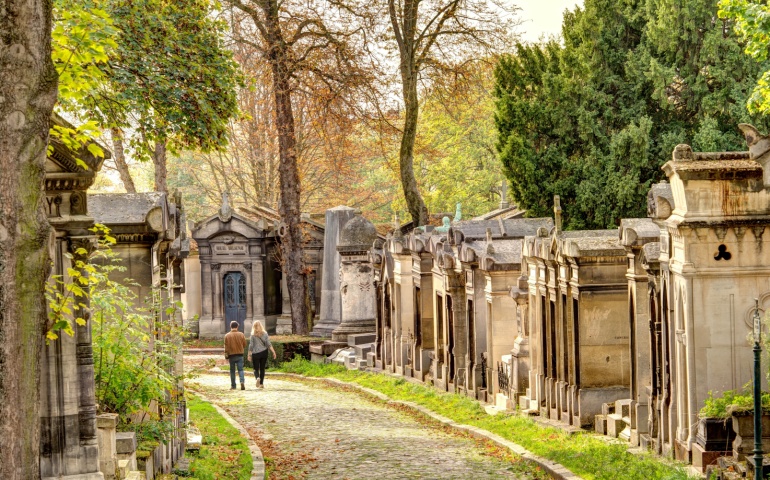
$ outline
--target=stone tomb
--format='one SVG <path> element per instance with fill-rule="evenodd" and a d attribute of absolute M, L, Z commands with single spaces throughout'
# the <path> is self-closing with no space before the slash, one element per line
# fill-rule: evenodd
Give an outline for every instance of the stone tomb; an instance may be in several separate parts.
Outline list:
<path fill-rule="evenodd" d="M 698 413 L 710 391 L 715 394 L 732 389 L 740 389 L 752 379 L 752 342 L 748 340 L 755 298 L 759 298 L 761 311 L 770 307 L 770 248 L 767 244 L 767 229 L 770 219 L 770 139 L 759 135 L 752 127 L 742 126 L 749 145 L 749 152 L 695 153 L 686 145 L 677 146 L 670 161 L 663 166 L 673 193 L 675 207 L 664 223 L 666 252 L 661 251 L 661 261 L 668 260 L 666 284 L 669 321 L 670 369 L 673 407 L 667 412 L 674 456 L 678 459 L 689 461 L 698 446 L 695 441 Z M 762 375 L 763 390 L 767 388 L 767 377 Z"/>
<path fill-rule="evenodd" d="M 230 321 L 238 321 L 240 330 L 249 333 L 254 320 L 261 320 L 265 326 L 274 328 L 276 319 L 281 312 L 280 272 L 278 268 L 275 239 L 268 235 L 270 226 L 266 221 L 255 222 L 233 211 L 226 196 L 218 213 L 198 223 L 192 233 L 193 239 L 197 242 L 201 269 L 201 316 L 199 322 L 199 337 L 204 338 L 221 338 L 228 332 Z M 266 321 L 269 316 L 272 322 Z"/>
<path fill-rule="evenodd" d="M 225 336 L 231 321 L 238 321 L 240 329 L 248 335 L 254 320 L 260 320 L 271 333 L 291 333 L 291 310 L 288 293 L 280 266 L 280 237 L 282 228 L 278 213 L 263 207 L 244 208 L 235 213 L 225 193 L 219 212 L 196 224 L 191 235 L 198 246 L 198 260 L 200 264 L 200 305 L 199 336 L 203 338 L 219 338 Z M 302 224 L 305 240 L 303 244 L 304 261 L 308 271 L 308 286 L 310 290 L 311 308 L 317 311 L 321 308 L 320 295 L 321 284 L 316 280 L 322 276 L 324 227 L 311 216 L 302 214 Z"/>
<path fill-rule="evenodd" d="M 85 325 L 74 325 L 75 336 L 63 335 L 43 348 L 40 382 L 40 407 L 41 433 L 40 473 L 42 479 L 60 479 L 101 480 L 103 476 L 99 469 L 96 416 L 97 406 L 95 401 L 91 325 L 88 315 L 82 311 L 76 311 L 87 320 Z M 90 250 L 96 246 L 96 237 L 90 230 L 95 222 L 89 214 L 86 191 L 93 183 L 104 160 L 95 157 L 84 148 L 77 156 L 88 165 L 87 170 L 76 163 L 74 153 L 52 137 L 51 146 L 45 167 L 46 213 L 54 234 L 52 257 L 53 263 L 52 273 L 67 281 L 67 271 L 74 266 L 68 254 L 79 260 L 77 252 L 81 247 Z M 55 114 L 51 119 L 54 124 L 73 127 Z M 109 159 L 109 151 L 104 151 Z"/>
<path fill-rule="evenodd" d="M 627 308 L 626 252 L 620 244 L 618 230 L 579 231 L 561 232 L 560 208 L 556 204 L 556 229 L 550 234 L 543 229 L 535 236 L 526 238 L 522 249 L 529 273 L 529 321 L 531 366 L 528 398 L 531 409 L 546 417 L 577 426 L 593 425 L 595 415 L 602 413 L 602 404 L 629 397 L 629 330 Z"/>

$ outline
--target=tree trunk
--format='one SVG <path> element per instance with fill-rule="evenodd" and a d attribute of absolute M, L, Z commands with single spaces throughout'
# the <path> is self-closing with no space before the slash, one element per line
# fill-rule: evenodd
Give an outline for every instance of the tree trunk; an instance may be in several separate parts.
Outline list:
<path fill-rule="evenodd" d="M 268 37 L 266 41 L 269 49 L 267 56 L 271 65 L 275 105 L 275 115 L 279 141 L 279 169 L 280 195 L 279 210 L 286 230 L 281 239 L 284 262 L 283 268 L 286 275 L 292 311 L 292 330 L 294 334 L 306 335 L 309 329 L 311 309 L 306 274 L 304 267 L 300 221 L 300 182 L 297 161 L 295 127 L 291 98 L 291 91 L 286 47 L 279 22 L 279 8 L 277 0 L 266 0 L 260 3 L 264 11 Z"/>
<path fill-rule="evenodd" d="M 155 191 L 160 192 L 167 193 L 167 172 L 166 155 L 167 157 L 166 140 L 161 141 L 156 141 L 152 155 L 154 165 L 155 177 L 155 182 L 154 187 Z"/>
<path fill-rule="evenodd" d="M 51 60 L 51 27 L 52 5 L 50 0 L 28 0 L 21 2 L 4 2 L 0 12 L 0 26 L 4 46 L 0 51 L 0 155 L 0 478 L 12 480 L 36 479 L 40 477 L 39 453 L 40 447 L 39 386 L 42 351 L 47 320 L 44 288 L 50 266 L 49 250 L 50 230 L 43 206 L 45 202 L 44 184 L 46 153 L 50 119 L 57 92 L 57 75 Z"/>
<path fill-rule="evenodd" d="M 128 194 L 129 193 L 136 193 L 136 189 L 125 159 L 123 143 L 123 132 L 118 128 L 111 128 L 111 134 L 113 146 L 113 157 L 122 182 Z"/>
<path fill-rule="evenodd" d="M 417 91 L 417 79 L 411 68 L 409 72 L 402 67 L 403 94 L 405 105 L 405 120 L 399 154 L 399 162 L 401 182 L 408 209 L 415 226 L 425 225 L 428 220 L 427 208 L 419 191 L 414 172 L 414 147 L 417 131 L 417 125 L 419 110 Z"/>

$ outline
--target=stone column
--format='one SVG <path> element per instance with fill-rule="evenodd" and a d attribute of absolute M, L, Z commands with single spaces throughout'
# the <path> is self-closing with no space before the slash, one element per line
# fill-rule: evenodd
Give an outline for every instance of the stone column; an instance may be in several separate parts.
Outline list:
<path fill-rule="evenodd" d="M 520 395 L 524 395 L 529 385 L 529 339 L 527 329 L 527 325 L 529 317 L 528 310 L 529 302 L 528 279 L 524 272 L 518 279 L 518 285 L 511 288 L 510 295 L 517 303 L 517 325 L 518 333 L 511 351 L 512 361 L 512 382 L 511 391 L 515 394 Z M 523 268 L 527 268 L 525 264 Z"/>
<path fill-rule="evenodd" d="M 252 263 L 251 272 L 252 295 L 253 303 L 252 309 L 254 319 L 262 321 L 264 327 L 265 306 L 264 289 L 263 253 L 262 248 L 258 245 L 250 246 Z"/>
<path fill-rule="evenodd" d="M 342 258 L 340 268 L 341 322 L 332 332 L 332 341 L 346 341 L 349 334 L 374 333 L 376 329 L 376 293 L 374 283 L 374 271 L 369 252 L 377 236 L 375 228 L 371 222 L 358 215 L 346 223 L 340 234 L 340 238 L 337 250 Z"/>
<path fill-rule="evenodd" d="M 201 280 L 201 320 L 206 320 L 210 321 L 213 317 L 213 307 L 211 266 L 209 258 L 204 258 L 200 256 L 201 268 L 200 276 Z"/>
<path fill-rule="evenodd" d="M 252 263 L 247 261 L 242 264 L 243 268 L 244 280 L 246 283 L 246 293 L 247 297 L 246 302 L 246 317 L 244 321 L 244 333 L 248 336 L 254 320 L 253 303 L 253 295 L 254 289 L 252 272 Z"/>
<path fill-rule="evenodd" d="M 277 320 L 276 327 L 276 335 L 290 335 L 292 332 L 292 318 L 290 298 L 287 283 L 286 276 L 282 274 L 281 281 L 282 306 L 281 315 Z"/>
<path fill-rule="evenodd" d="M 445 278 L 447 295 L 451 297 L 452 301 L 452 313 L 453 329 L 451 333 L 453 338 L 454 344 L 452 351 L 447 353 L 453 356 L 454 360 L 454 372 L 450 372 L 449 376 L 455 386 L 461 385 L 465 385 L 468 374 L 466 370 L 466 359 L 468 348 L 468 333 L 466 309 L 466 301 L 464 276 L 454 271 L 446 271 Z M 486 366 L 490 369 L 490 364 Z"/>
<path fill-rule="evenodd" d="M 355 209 L 344 206 L 339 206 L 326 211 L 322 271 L 321 297 L 320 301 L 319 320 L 311 332 L 311 336 L 328 337 L 341 321 L 341 305 L 340 282 L 339 274 L 341 257 L 337 250 L 341 231 L 346 223 L 355 215 Z"/>
<path fill-rule="evenodd" d="M 213 306 L 213 320 L 216 325 L 220 327 L 220 333 L 224 333 L 225 331 L 223 323 L 224 316 L 222 280 L 220 269 L 221 265 L 218 263 L 211 263 L 211 279 L 213 286 L 213 296 L 212 300 Z"/>
<path fill-rule="evenodd" d="M 74 324 L 75 330 L 77 365 L 79 384 L 79 393 L 78 412 L 80 431 L 80 444 L 84 446 L 93 446 L 97 445 L 95 386 L 94 382 L 95 378 L 90 315 L 88 308 L 89 300 L 78 296 L 75 303 L 87 305 L 85 308 L 76 307 L 75 314 L 76 318 L 82 318 L 86 320 L 85 325 Z M 92 236 L 71 237 L 71 250 L 76 261 L 87 261 L 88 253 L 95 247 L 96 238 Z M 89 276 L 86 270 L 81 270 L 81 274 L 85 277 Z M 85 249 L 86 253 L 81 254 Z"/>

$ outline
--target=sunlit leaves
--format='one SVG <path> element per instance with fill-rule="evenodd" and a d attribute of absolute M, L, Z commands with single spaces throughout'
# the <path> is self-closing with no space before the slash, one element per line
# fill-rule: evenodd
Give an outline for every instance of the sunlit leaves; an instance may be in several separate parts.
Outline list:
<path fill-rule="evenodd" d="M 97 225 L 91 230 L 100 236 L 100 241 L 91 249 L 80 247 L 66 257 L 71 264 L 62 276 L 53 276 L 46 289 L 50 328 L 46 335 L 47 342 L 60 341 L 62 333 L 73 337 L 75 328 L 86 326 L 90 318 L 93 337 L 96 396 L 101 411 L 120 414 L 121 421 L 131 423 L 134 413 L 145 412 L 153 419 L 152 425 L 137 428 L 140 439 L 166 440 L 171 429 L 164 415 L 175 408 L 178 383 L 183 376 L 176 368 L 180 353 L 183 328 L 176 322 L 181 303 L 162 300 L 169 297 L 169 291 L 161 292 L 159 287 L 153 288 L 151 297 L 144 301 L 138 299 L 130 280 L 114 281 L 125 269 L 111 247 L 115 242 L 104 225 Z M 146 412 L 152 403 L 158 406 L 160 414 Z M 174 286 L 164 287 L 171 291 Z"/>
<path fill-rule="evenodd" d="M 759 3 L 747 0 L 720 0 L 719 16 L 724 19 L 730 19 L 734 21 L 734 29 L 745 42 L 745 53 L 749 55 L 758 61 L 763 62 L 765 70 L 759 79 L 748 101 L 748 107 L 750 111 L 765 114 L 770 113 L 770 70 L 766 64 L 768 60 L 768 44 L 770 44 L 770 6 L 765 2 Z"/>
<path fill-rule="evenodd" d="M 55 0 L 54 5 L 54 25 L 52 33 L 52 56 L 59 78 L 59 103 L 66 108 L 74 107 L 82 104 L 87 96 L 93 95 L 100 85 L 106 81 L 109 70 L 108 65 L 111 51 L 117 47 L 116 39 L 117 31 L 101 0 Z"/>

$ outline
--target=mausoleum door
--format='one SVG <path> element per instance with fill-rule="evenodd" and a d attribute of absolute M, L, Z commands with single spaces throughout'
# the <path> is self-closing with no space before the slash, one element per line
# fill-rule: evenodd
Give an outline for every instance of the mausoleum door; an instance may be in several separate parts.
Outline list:
<path fill-rule="evenodd" d="M 244 321 L 246 317 L 246 307 L 247 303 L 246 294 L 246 278 L 239 272 L 232 272 L 225 275 L 224 280 L 224 297 L 226 330 L 229 329 L 229 323 L 236 320 L 239 324 L 239 331 L 244 332 Z"/>

